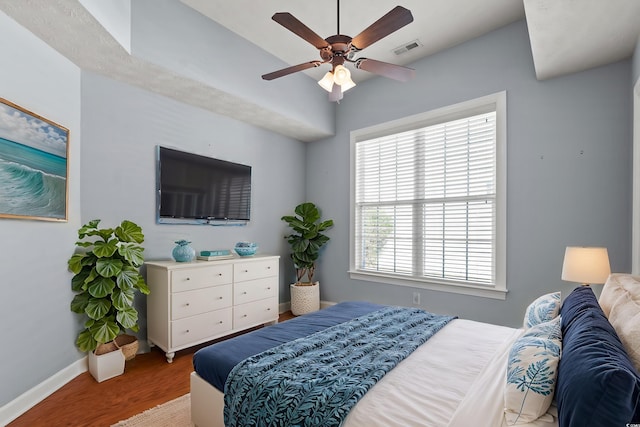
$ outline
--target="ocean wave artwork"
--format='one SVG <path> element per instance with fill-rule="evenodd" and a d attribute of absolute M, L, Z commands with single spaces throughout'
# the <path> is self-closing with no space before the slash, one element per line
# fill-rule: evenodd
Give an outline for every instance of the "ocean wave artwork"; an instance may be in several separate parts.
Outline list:
<path fill-rule="evenodd" d="M 66 220 L 67 210 L 67 150 L 68 130 L 6 101 L 0 98 L 0 217 L 25 217 L 31 219 Z"/>

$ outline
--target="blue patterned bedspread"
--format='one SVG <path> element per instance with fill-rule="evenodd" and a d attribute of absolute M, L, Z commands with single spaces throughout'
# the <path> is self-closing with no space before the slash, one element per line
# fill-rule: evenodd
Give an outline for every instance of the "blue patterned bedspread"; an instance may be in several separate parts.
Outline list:
<path fill-rule="evenodd" d="M 398 307 L 387 307 L 369 314 L 268 350 L 244 360 L 232 369 L 225 385 L 224 406 L 224 418 L 226 427 L 267 426 L 339 426 L 353 406 L 373 385 L 418 347 L 455 317 L 437 315 L 418 309 Z"/>

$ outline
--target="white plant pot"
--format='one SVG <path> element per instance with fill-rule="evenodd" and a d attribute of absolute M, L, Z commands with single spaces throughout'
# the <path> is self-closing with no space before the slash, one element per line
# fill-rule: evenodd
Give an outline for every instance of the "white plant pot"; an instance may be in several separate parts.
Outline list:
<path fill-rule="evenodd" d="M 89 370 L 92 376 L 99 382 L 118 376 L 124 373 L 125 363 L 125 356 L 120 349 L 96 356 L 93 351 L 88 353 L 88 360 Z"/>
<path fill-rule="evenodd" d="M 290 285 L 291 299 L 291 310 L 293 314 L 297 316 L 319 310 L 320 306 L 319 283 L 317 281 L 310 285 L 304 285 L 292 284 Z"/>

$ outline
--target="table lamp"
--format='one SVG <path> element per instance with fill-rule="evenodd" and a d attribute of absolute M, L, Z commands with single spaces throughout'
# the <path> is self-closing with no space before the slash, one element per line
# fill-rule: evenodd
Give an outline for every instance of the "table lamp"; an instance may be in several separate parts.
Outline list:
<path fill-rule="evenodd" d="M 607 248 L 601 247 L 566 247 L 561 280 L 580 283 L 584 286 L 591 284 L 601 284 L 605 283 L 611 273 Z"/>

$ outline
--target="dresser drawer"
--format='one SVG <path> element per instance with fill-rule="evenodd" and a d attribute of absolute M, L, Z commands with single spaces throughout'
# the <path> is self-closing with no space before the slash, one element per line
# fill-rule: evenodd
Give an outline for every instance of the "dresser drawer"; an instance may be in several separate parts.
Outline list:
<path fill-rule="evenodd" d="M 223 285 L 189 291 L 174 293 L 171 300 L 171 319 L 175 320 L 231 306 L 232 304 L 232 284 Z"/>
<path fill-rule="evenodd" d="M 230 264 L 222 264 L 196 268 L 175 270 L 171 272 L 171 292 L 180 292 L 223 284 L 232 283 L 233 266 Z"/>
<path fill-rule="evenodd" d="M 234 283 L 262 278 L 276 276 L 278 275 L 278 259 L 273 259 L 271 260 L 267 260 L 248 262 L 239 262 L 233 265 Z"/>
<path fill-rule="evenodd" d="M 278 301 L 277 297 L 275 297 L 234 306 L 233 313 L 233 325 L 234 329 L 242 329 L 254 326 L 259 324 L 277 320 L 278 318 Z"/>
<path fill-rule="evenodd" d="M 175 348 L 197 343 L 209 337 L 214 337 L 232 329 L 232 307 L 205 313 L 171 322 L 171 347 Z"/>
<path fill-rule="evenodd" d="M 277 296 L 278 288 L 278 277 L 268 277 L 266 278 L 258 279 L 250 281 L 241 282 L 234 285 L 234 304 L 242 304 L 258 300 Z"/>

